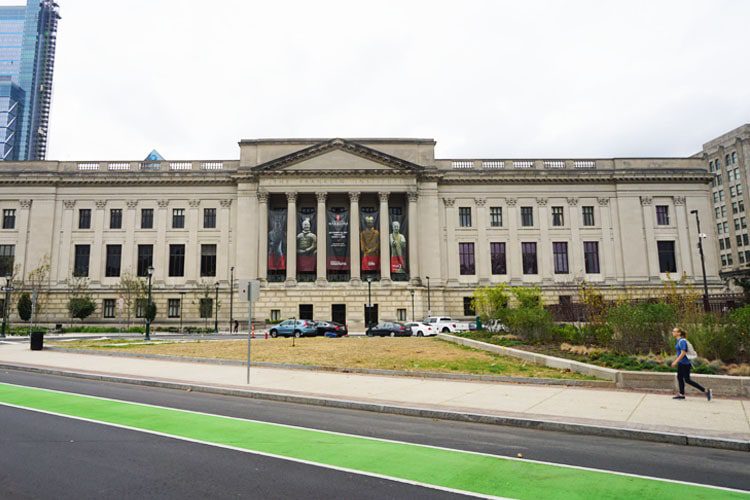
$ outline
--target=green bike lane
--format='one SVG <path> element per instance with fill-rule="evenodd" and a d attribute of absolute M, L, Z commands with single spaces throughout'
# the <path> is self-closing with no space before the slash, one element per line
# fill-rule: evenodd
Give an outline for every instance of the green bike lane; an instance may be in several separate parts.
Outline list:
<path fill-rule="evenodd" d="M 717 488 L 531 461 L 364 437 L 175 409 L 63 392 L 0 383 L 0 404 L 37 411 L 227 448 L 427 486 L 479 495 L 516 498 L 639 498 L 648 497 L 671 498 L 750 498 L 748 493 Z"/>

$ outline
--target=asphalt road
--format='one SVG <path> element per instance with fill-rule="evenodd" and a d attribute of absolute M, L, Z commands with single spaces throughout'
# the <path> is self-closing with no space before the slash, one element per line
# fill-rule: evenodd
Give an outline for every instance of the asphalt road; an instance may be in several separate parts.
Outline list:
<path fill-rule="evenodd" d="M 133 497 L 218 497 L 241 496 L 328 498 L 410 498 L 452 496 L 444 492 L 281 460 L 227 450 L 0 406 L 0 491 L 3 497 L 59 497 L 69 495 L 79 498 L 108 496 Z M 251 419 L 508 456 L 524 453 L 525 458 L 750 490 L 750 457 L 748 453 L 475 424 L 470 424 L 239 398 L 26 373 L 18 371 L 1 371 L 0 381 Z"/>

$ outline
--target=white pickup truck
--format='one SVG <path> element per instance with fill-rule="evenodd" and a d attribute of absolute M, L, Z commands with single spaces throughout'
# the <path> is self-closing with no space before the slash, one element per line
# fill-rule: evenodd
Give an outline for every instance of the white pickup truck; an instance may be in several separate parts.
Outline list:
<path fill-rule="evenodd" d="M 433 327 L 433 331 L 441 333 L 454 333 L 460 331 L 468 331 L 470 328 L 468 322 L 459 322 L 445 316 L 431 316 L 426 318 L 425 318 L 423 322 Z"/>

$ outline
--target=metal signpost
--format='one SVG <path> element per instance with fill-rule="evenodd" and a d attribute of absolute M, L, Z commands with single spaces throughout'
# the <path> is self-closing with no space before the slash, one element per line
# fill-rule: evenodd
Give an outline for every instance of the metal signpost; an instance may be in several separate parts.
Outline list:
<path fill-rule="evenodd" d="M 248 335 L 247 340 L 247 375 L 246 379 L 248 385 L 250 382 L 250 371 L 251 349 L 251 338 L 253 330 L 253 308 L 254 302 L 258 299 L 260 291 L 260 284 L 259 280 L 239 280 L 240 296 L 244 297 L 248 302 Z"/>

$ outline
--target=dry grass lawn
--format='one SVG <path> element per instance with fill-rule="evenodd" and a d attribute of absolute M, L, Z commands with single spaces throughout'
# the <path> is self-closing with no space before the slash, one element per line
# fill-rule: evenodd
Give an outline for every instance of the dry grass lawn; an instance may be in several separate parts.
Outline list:
<path fill-rule="evenodd" d="M 502 375 L 511 376 L 575 379 L 592 379 L 582 375 L 528 363 L 523 361 L 461 346 L 434 338 L 409 338 L 351 337 L 336 339 L 318 337 L 297 339 L 293 348 L 291 339 L 258 340 L 252 343 L 252 360 L 257 362 L 285 363 L 340 368 L 361 368 Z M 247 344 L 244 340 L 164 341 L 146 344 L 141 341 L 117 340 L 74 341 L 53 343 L 58 347 L 89 349 L 123 350 L 127 352 L 192 357 L 245 360 L 247 351 Z"/>

